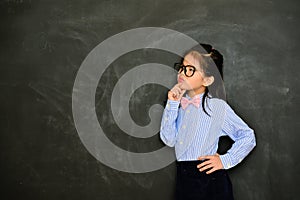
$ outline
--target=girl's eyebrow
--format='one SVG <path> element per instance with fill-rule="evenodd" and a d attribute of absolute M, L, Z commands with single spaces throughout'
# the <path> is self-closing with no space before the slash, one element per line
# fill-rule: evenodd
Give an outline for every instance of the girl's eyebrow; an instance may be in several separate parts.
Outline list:
<path fill-rule="evenodd" d="M 188 63 L 188 65 L 194 66 L 196 69 L 201 70 L 201 68 L 197 66 L 193 65 L 190 64 L 192 63 L 190 63 L 186 60 L 185 59 L 182 61 L 182 65 L 184 61 Z"/>
<path fill-rule="evenodd" d="M 192 64 L 190 63 L 186 60 L 185 59 L 181 62 L 184 63 L 182 62 L 187 62 L 189 66 L 190 65 Z M 194 66 L 193 64 L 192 66 Z"/>

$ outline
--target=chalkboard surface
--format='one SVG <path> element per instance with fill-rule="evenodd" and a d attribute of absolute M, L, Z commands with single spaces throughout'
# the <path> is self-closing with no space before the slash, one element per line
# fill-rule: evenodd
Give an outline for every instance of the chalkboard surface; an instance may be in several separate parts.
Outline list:
<path fill-rule="evenodd" d="M 0 41 L 0 105 L 1 199 L 105 199 L 109 200 L 156 199 L 168 200 L 174 199 L 175 169 L 174 162 L 160 169 L 144 173 L 132 173 L 116 170 L 104 164 L 91 155 L 82 142 L 74 121 L 72 106 L 72 96 L 75 79 L 83 62 L 94 48 L 109 37 L 127 30 L 143 27 L 159 27 L 171 29 L 183 33 L 199 42 L 211 44 L 224 55 L 224 83 L 227 101 L 235 111 L 255 131 L 257 142 L 255 149 L 238 165 L 228 171 L 233 184 L 235 199 L 240 200 L 266 200 L 299 199 L 298 191 L 300 174 L 299 155 L 299 96 L 300 92 L 299 81 L 299 29 L 299 2 L 292 0 L 281 1 L 235 0 L 192 1 L 166 0 L 143 1 L 133 0 L 128 1 L 32 0 L 1 0 L 0 5 L 1 24 Z M 99 80 L 95 95 L 95 112 L 105 134 L 113 144 L 128 152 L 145 153 L 165 147 L 159 138 L 158 132 L 151 137 L 139 138 L 127 134 L 116 124 L 111 108 L 111 97 L 116 84 L 124 74 L 135 67 L 147 63 L 158 63 L 172 67 L 173 63 L 179 59 L 178 55 L 161 50 L 149 48 L 132 51 L 119 57 L 104 72 Z M 168 88 L 157 84 L 145 84 L 134 91 L 129 100 L 130 117 L 138 126 L 145 126 L 150 123 L 149 109 L 154 104 L 164 105 Z M 232 143 L 228 138 L 221 138 L 219 151 L 225 153 Z M 170 74 L 170 82 L 175 81 Z M 116 156 L 116 160 L 125 158 Z"/>

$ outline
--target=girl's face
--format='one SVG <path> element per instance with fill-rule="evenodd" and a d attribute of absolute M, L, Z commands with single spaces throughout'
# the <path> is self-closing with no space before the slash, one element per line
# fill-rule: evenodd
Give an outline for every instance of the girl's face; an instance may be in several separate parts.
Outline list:
<path fill-rule="evenodd" d="M 189 65 L 195 66 L 196 70 L 193 75 L 194 76 L 188 77 L 184 74 L 184 70 L 180 73 L 178 73 L 178 83 L 181 83 L 181 89 L 188 90 L 186 91 L 191 92 L 195 94 L 199 94 L 204 92 L 206 87 L 211 84 L 212 84 L 213 80 L 213 76 L 209 77 L 205 77 L 205 75 L 202 69 L 199 65 L 199 63 L 191 54 L 187 54 L 184 58 L 183 63 L 184 66 Z"/>

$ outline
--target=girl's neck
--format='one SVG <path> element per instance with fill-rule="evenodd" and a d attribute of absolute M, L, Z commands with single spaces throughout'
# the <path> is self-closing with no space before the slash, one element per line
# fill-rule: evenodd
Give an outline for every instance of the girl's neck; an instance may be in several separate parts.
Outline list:
<path fill-rule="evenodd" d="M 192 98 L 196 95 L 201 94 L 205 92 L 205 88 L 197 90 L 188 90 L 187 92 L 188 96 Z"/>

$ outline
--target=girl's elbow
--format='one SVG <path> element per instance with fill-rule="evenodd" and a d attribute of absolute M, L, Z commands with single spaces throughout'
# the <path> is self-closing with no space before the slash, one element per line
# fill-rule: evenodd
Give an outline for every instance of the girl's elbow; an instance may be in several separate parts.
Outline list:
<path fill-rule="evenodd" d="M 255 136 L 254 131 L 255 130 L 251 129 L 251 138 L 252 150 L 256 145 L 256 140 Z"/>
<path fill-rule="evenodd" d="M 165 137 L 163 141 L 165 144 L 166 145 L 170 147 L 174 147 L 175 146 L 175 142 L 173 140 L 169 140 L 166 138 Z"/>
<path fill-rule="evenodd" d="M 254 130 L 250 128 L 248 128 L 248 129 L 245 133 L 244 137 L 243 137 L 250 151 L 256 146 L 256 140 L 254 132 Z"/>
<path fill-rule="evenodd" d="M 170 147 L 174 147 L 175 145 L 175 143 L 167 142 L 169 143 L 165 143 L 166 145 Z"/>
<path fill-rule="evenodd" d="M 174 147 L 175 146 L 175 142 L 168 140 L 163 140 L 164 144 L 170 147 Z"/>
<path fill-rule="evenodd" d="M 163 142 L 164 144 L 170 147 L 174 147 L 175 146 L 175 142 L 174 142 L 166 137 L 164 135 L 160 134 L 160 138 Z"/>

